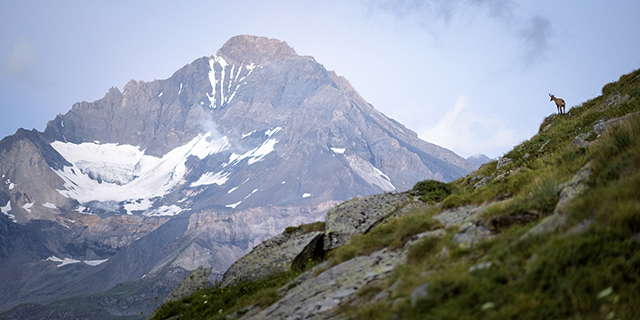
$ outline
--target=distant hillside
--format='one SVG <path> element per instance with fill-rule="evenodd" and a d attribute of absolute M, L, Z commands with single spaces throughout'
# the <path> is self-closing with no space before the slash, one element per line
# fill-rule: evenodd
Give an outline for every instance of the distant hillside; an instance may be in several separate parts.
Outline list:
<path fill-rule="evenodd" d="M 475 154 L 477 155 L 473 155 L 467 158 L 466 161 L 472 164 L 476 167 L 476 169 L 480 167 L 483 164 L 490 162 L 491 160 L 490 158 L 483 154 Z"/>
<path fill-rule="evenodd" d="M 312 241 L 298 256 L 316 247 L 316 255 L 310 256 L 305 267 L 253 278 L 228 286 L 218 283 L 181 300 L 165 303 L 156 312 L 154 319 L 320 319 L 636 319 L 640 313 L 640 149 L 640 71 L 635 71 L 603 87 L 602 95 L 572 108 L 564 115 L 553 114 L 544 119 L 537 134 L 519 145 L 498 160 L 489 162 L 465 177 L 450 183 L 431 181 L 419 182 L 410 192 L 390 193 L 354 199 L 330 209 L 321 236 L 325 245 L 319 247 Z M 317 233 L 318 227 L 300 226 L 264 243 L 233 266 L 225 277 L 242 275 L 239 271 L 277 265 L 255 259 L 271 251 L 270 261 L 301 262 L 290 253 L 274 251 L 274 243 L 291 244 Z"/>

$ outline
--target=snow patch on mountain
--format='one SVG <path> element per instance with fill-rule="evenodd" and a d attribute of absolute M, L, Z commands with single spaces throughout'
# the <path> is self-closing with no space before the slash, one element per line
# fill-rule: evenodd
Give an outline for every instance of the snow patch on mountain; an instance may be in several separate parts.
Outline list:
<path fill-rule="evenodd" d="M 258 191 L 260 189 L 254 189 L 251 193 L 244 197 L 244 199 L 246 199 Z"/>
<path fill-rule="evenodd" d="M 57 208 L 54 204 L 47 202 L 43 204 L 44 207 L 52 209 L 57 209 Z"/>
<path fill-rule="evenodd" d="M 222 171 L 220 172 L 215 173 L 211 172 L 208 172 L 202 175 L 197 181 L 194 182 L 189 186 L 194 187 L 203 185 L 207 185 L 216 184 L 222 186 L 228 179 L 231 172 L 223 173 Z"/>
<path fill-rule="evenodd" d="M 83 263 L 90 266 L 96 266 L 108 261 L 108 259 L 96 260 L 80 260 L 69 258 L 67 258 L 61 259 L 55 256 L 51 256 L 44 260 L 45 261 L 50 261 L 58 263 L 61 263 L 56 266 L 59 268 L 66 265 L 78 263 L 82 262 Z"/>
<path fill-rule="evenodd" d="M 223 166 L 234 165 L 245 159 L 248 159 L 248 165 L 261 161 L 264 157 L 273 151 L 276 144 L 278 140 L 271 138 L 265 141 L 262 145 L 247 152 L 241 155 L 234 153 L 229 157 L 229 162 Z"/>
<path fill-rule="evenodd" d="M 169 206 L 163 205 L 158 208 L 148 211 L 143 214 L 146 216 L 171 216 L 176 215 L 182 212 L 183 211 L 190 210 L 188 209 L 183 209 L 175 205 L 171 205 Z"/>
<path fill-rule="evenodd" d="M 23 209 L 29 213 L 31 213 L 31 209 L 30 209 L 34 204 L 32 201 L 31 203 L 27 203 L 22 206 Z"/>
<path fill-rule="evenodd" d="M 208 75 L 209 81 L 212 88 L 211 94 L 206 93 L 210 103 L 209 107 L 216 110 L 217 106 L 222 106 L 231 102 L 235 96 L 239 88 L 244 82 L 244 81 L 252 72 L 256 67 L 252 62 L 250 65 L 244 66 L 229 65 L 223 57 L 213 55 L 209 60 L 209 67 L 210 69 Z M 219 67 L 219 74 L 216 70 L 216 63 Z M 243 75 L 243 67 L 245 71 Z"/>
<path fill-rule="evenodd" d="M 6 205 L 2 207 L 0 207 L 0 211 L 9 218 L 12 222 L 17 223 L 17 221 L 15 217 L 15 215 L 9 213 L 11 210 L 11 204 L 9 200 Z"/>
<path fill-rule="evenodd" d="M 396 190 L 395 186 L 391 182 L 389 177 L 382 171 L 374 166 L 369 162 L 355 155 L 350 155 L 346 157 L 346 158 L 351 168 L 370 185 L 374 185 L 380 188 L 384 191 L 392 191 Z"/>
<path fill-rule="evenodd" d="M 81 203 L 86 203 L 92 201 L 106 201 L 125 202 L 125 208 L 127 212 L 149 210 L 153 202 L 148 199 L 164 196 L 182 180 L 187 172 L 185 164 L 189 157 L 195 156 L 200 159 L 229 149 L 230 145 L 227 137 L 213 139 L 211 132 L 199 135 L 186 144 L 170 151 L 161 158 L 147 155 L 137 147 L 128 145 L 87 143 L 77 144 L 56 141 L 50 144 L 73 166 L 66 166 L 61 170 L 54 171 L 65 181 L 64 189 L 57 191 L 63 195 L 75 199 Z M 178 210 L 160 210 L 156 209 L 153 214 L 165 215 Z"/>
<path fill-rule="evenodd" d="M 55 256 L 51 256 L 44 260 L 46 261 L 50 261 L 60 263 L 57 267 L 59 268 L 60 267 L 67 265 L 76 263 L 80 263 L 81 261 L 79 260 L 68 258 L 61 259 Z"/>
<path fill-rule="evenodd" d="M 241 137 L 243 139 L 249 136 L 250 136 L 255 132 L 257 131 L 255 130 L 254 130 L 250 132 L 245 134 L 242 134 Z"/>
<path fill-rule="evenodd" d="M 265 133 L 266 136 L 270 137 L 281 130 L 283 128 L 279 127 L 276 127 L 276 128 L 269 130 L 268 129 Z"/>
<path fill-rule="evenodd" d="M 8 185 L 8 189 L 11 190 L 15 187 L 15 184 L 10 181 L 10 179 L 7 179 L 5 182 L 6 185 Z"/>
<path fill-rule="evenodd" d="M 238 201 L 238 202 L 224 206 L 227 207 L 234 209 L 240 204 L 241 204 L 242 201 Z"/>
<path fill-rule="evenodd" d="M 84 263 L 91 266 L 96 266 L 101 264 L 109 260 L 110 259 L 103 259 L 101 260 L 87 260 L 81 261 Z"/>

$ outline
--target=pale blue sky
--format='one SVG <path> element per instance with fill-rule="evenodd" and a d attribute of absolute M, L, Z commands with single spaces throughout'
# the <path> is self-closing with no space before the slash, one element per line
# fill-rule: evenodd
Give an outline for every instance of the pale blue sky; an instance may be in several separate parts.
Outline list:
<path fill-rule="evenodd" d="M 112 85 L 121 89 L 131 79 L 149 81 L 168 78 L 174 71 L 200 57 L 213 55 L 230 37 L 240 34 L 260 35 L 285 41 L 301 55 L 312 55 L 327 68 L 347 78 L 365 99 L 386 115 L 404 124 L 426 140 L 446 147 L 466 157 L 476 153 L 497 157 L 536 133 L 544 117 L 556 111 L 555 105 L 549 101 L 548 93 L 554 93 L 572 106 L 599 95 L 603 85 L 640 67 L 640 0 L 580 1 L 452 0 L 257 1 L 4 1 L 0 6 L 0 137 L 12 134 L 20 127 L 44 130 L 47 121 L 69 110 L 74 102 L 100 100 Z"/>

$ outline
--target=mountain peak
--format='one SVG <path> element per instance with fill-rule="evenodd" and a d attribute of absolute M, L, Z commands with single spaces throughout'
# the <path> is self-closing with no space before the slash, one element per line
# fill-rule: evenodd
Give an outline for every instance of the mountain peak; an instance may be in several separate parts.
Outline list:
<path fill-rule="evenodd" d="M 297 56 L 296 51 L 285 42 L 280 40 L 257 36 L 247 35 L 240 35 L 231 38 L 224 44 L 222 48 L 218 50 L 217 55 L 222 56 L 226 60 L 232 64 L 240 65 L 255 64 L 262 64 L 286 57 L 293 57 Z"/>

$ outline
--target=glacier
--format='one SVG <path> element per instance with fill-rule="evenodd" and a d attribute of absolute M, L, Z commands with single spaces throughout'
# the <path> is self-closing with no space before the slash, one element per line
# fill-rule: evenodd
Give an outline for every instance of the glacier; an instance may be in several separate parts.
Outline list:
<path fill-rule="evenodd" d="M 226 136 L 214 139 L 211 132 L 200 134 L 189 142 L 172 150 L 160 158 L 148 155 L 137 146 L 121 145 L 112 143 L 102 144 L 96 142 L 76 144 L 67 142 L 55 141 L 50 144 L 73 166 L 66 166 L 54 172 L 64 180 L 64 189 L 56 191 L 65 196 L 74 199 L 81 203 L 86 203 L 92 201 L 106 201 L 125 202 L 125 209 L 129 213 L 133 211 L 142 211 L 150 209 L 153 203 L 150 199 L 166 195 L 183 179 L 186 172 L 186 162 L 190 156 L 195 156 L 202 160 L 208 156 L 230 149 L 230 144 Z M 167 215 L 180 213 L 174 208 L 163 210 L 157 209 L 149 213 L 155 215 Z"/>

